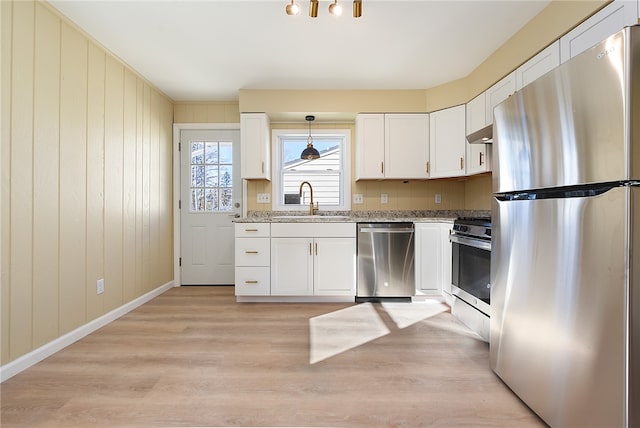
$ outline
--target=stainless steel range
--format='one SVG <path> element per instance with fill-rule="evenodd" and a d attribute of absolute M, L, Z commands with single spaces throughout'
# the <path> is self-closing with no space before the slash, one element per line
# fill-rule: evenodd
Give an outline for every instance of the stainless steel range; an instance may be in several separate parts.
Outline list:
<path fill-rule="evenodd" d="M 491 241 L 491 219 L 487 217 L 479 218 L 459 218 L 455 220 L 450 238 L 452 245 L 452 293 L 454 298 L 452 306 L 452 314 L 477 333 L 485 340 L 489 341 L 490 291 Z"/>

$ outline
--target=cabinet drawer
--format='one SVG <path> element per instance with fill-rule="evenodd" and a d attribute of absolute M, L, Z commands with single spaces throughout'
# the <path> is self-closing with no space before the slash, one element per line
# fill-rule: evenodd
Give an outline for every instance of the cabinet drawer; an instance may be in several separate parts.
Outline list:
<path fill-rule="evenodd" d="M 270 266 L 270 238 L 237 238 L 235 241 L 235 266 Z"/>
<path fill-rule="evenodd" d="M 235 223 L 235 237 L 270 237 L 270 223 Z"/>
<path fill-rule="evenodd" d="M 235 267 L 235 296 L 259 296 L 270 295 L 270 267 Z"/>

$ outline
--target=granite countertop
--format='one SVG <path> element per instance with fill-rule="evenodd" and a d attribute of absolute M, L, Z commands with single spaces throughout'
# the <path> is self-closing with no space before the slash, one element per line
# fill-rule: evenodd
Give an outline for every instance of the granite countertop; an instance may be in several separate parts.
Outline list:
<path fill-rule="evenodd" d="M 250 211 L 246 217 L 233 219 L 237 223 L 247 223 L 252 222 L 256 223 L 265 222 L 269 223 L 298 222 L 408 222 L 450 222 L 459 217 L 490 217 L 491 211 L 473 210 L 452 210 L 440 211 L 433 210 L 429 211 L 324 211 L 312 216 L 308 215 L 308 211 L 286 211 L 282 212 L 262 211 Z"/>

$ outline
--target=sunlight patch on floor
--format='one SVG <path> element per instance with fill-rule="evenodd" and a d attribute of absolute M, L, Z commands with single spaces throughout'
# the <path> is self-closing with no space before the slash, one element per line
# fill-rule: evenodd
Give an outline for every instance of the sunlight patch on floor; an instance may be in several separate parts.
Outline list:
<path fill-rule="evenodd" d="M 331 357 L 388 334 L 390 330 L 386 326 L 371 303 L 363 303 L 309 319 L 310 337 L 310 363 L 314 364 Z"/>
<path fill-rule="evenodd" d="M 389 315 L 397 326 L 397 327 L 402 329 L 436 315 L 449 310 L 449 307 L 444 303 L 437 301 L 426 301 L 422 302 L 414 302 L 410 303 L 404 302 L 382 302 L 381 304 L 384 309 Z"/>

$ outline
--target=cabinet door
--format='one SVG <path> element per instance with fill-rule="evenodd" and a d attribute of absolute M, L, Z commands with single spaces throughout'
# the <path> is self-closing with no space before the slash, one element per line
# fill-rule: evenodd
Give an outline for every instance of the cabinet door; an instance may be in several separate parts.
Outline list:
<path fill-rule="evenodd" d="M 470 134 L 483 128 L 486 126 L 486 115 L 485 94 L 484 92 L 473 99 L 466 104 L 466 135 Z"/>
<path fill-rule="evenodd" d="M 355 260 L 356 256 L 356 242 L 355 238 L 316 238 L 314 244 L 314 295 L 348 295 L 355 296 L 356 268 Z"/>
<path fill-rule="evenodd" d="M 263 113 L 241 113 L 241 175 L 243 179 L 271 179 L 270 170 L 270 138 L 269 119 L 267 115 Z"/>
<path fill-rule="evenodd" d="M 462 176 L 465 175 L 465 151 L 466 146 L 465 129 L 465 105 L 461 105 L 434 112 L 429 115 L 430 151 L 429 161 L 431 166 L 430 177 L 432 178 Z"/>
<path fill-rule="evenodd" d="M 560 42 L 557 40 L 517 69 L 516 70 L 516 90 L 520 90 L 525 86 L 555 68 L 560 64 Z"/>
<path fill-rule="evenodd" d="M 385 114 L 385 159 L 384 172 L 385 178 L 405 179 L 416 178 L 429 178 L 429 114 Z"/>
<path fill-rule="evenodd" d="M 306 238 L 271 238 L 271 295 L 284 296 L 309 295 L 313 295 L 313 260 L 312 251 L 313 243 L 312 239 Z"/>
<path fill-rule="evenodd" d="M 627 26 L 636 24 L 638 20 L 638 3 L 634 0 L 616 0 L 602 9 L 572 30 L 560 39 L 560 54 L 562 63 L 584 51 Z"/>
<path fill-rule="evenodd" d="M 471 144 L 467 143 L 466 158 L 465 157 L 466 167 L 466 175 L 472 175 L 491 171 L 491 164 L 488 155 L 491 149 L 490 145 L 486 144 Z"/>
<path fill-rule="evenodd" d="M 415 232 L 416 290 L 416 294 L 431 294 L 436 295 L 441 294 L 442 286 L 442 260 L 441 227 L 439 223 L 415 223 Z"/>
<path fill-rule="evenodd" d="M 453 225 L 449 223 L 440 223 L 441 249 L 441 258 L 442 274 L 441 283 L 443 292 L 451 296 L 452 267 L 452 246 L 449 237 Z"/>
<path fill-rule="evenodd" d="M 385 123 L 384 114 L 359 114 L 356 118 L 356 170 L 355 179 L 379 179 L 384 177 L 385 135 Z"/>
<path fill-rule="evenodd" d="M 486 91 L 485 99 L 486 111 L 485 110 L 486 118 L 486 125 L 493 124 L 493 109 L 499 104 L 515 92 L 516 85 L 515 78 L 515 72 L 513 72 L 495 84 Z"/>

